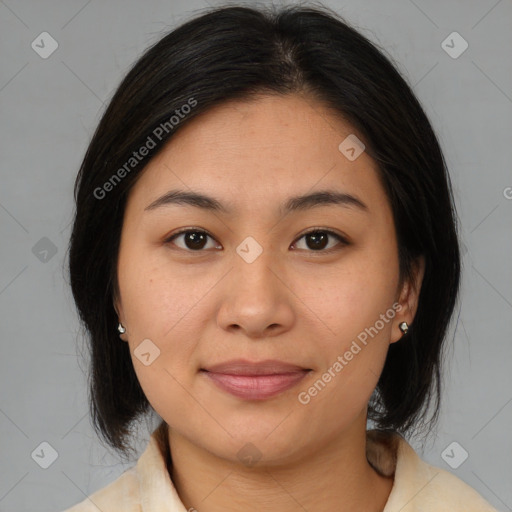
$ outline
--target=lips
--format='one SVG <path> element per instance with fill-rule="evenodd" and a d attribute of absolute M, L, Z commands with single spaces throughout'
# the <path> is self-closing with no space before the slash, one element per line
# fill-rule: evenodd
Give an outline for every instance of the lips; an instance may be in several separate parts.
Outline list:
<path fill-rule="evenodd" d="M 214 365 L 201 369 L 201 373 L 211 382 L 224 391 L 242 399 L 263 400 L 275 396 L 294 386 L 309 373 L 310 369 L 275 360 L 268 360 L 257 362 L 252 362 L 245 360 L 233 360 Z"/>
<path fill-rule="evenodd" d="M 211 372 L 218 373 L 236 375 L 266 375 L 281 374 L 305 370 L 308 370 L 305 368 L 276 360 L 266 360 L 258 362 L 252 362 L 241 359 L 229 361 L 204 368 L 204 370 Z"/>

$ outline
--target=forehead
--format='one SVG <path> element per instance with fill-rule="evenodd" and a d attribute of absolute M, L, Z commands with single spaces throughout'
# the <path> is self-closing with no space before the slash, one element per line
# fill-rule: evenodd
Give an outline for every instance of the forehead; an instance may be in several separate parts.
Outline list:
<path fill-rule="evenodd" d="M 385 207 L 387 202 L 378 176 L 376 162 L 364 151 L 354 159 L 349 159 L 343 151 L 354 135 L 360 138 L 349 124 L 313 98 L 293 94 L 285 96 L 261 96 L 250 101 L 231 101 L 212 108 L 196 117 L 179 129 L 158 155 L 149 162 L 131 193 L 129 203 L 142 210 L 151 202 L 168 190 L 179 188 L 201 191 L 217 198 L 237 212 L 246 211 L 253 213 L 272 205 L 281 206 L 285 199 L 319 190 L 332 189 L 365 198 L 371 209 Z"/>

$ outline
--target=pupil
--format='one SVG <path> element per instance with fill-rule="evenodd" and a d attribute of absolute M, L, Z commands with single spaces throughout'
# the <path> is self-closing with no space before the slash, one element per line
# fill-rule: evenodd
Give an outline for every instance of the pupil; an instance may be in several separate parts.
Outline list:
<path fill-rule="evenodd" d="M 186 239 L 187 247 L 188 247 L 192 249 L 201 249 L 202 247 L 201 242 L 204 246 L 205 237 L 204 233 L 192 232 L 186 235 Z M 188 242 L 192 242 L 190 246 Z"/>
<path fill-rule="evenodd" d="M 325 247 L 327 238 L 326 234 L 322 232 L 316 232 L 314 233 L 310 233 L 308 236 L 310 240 L 313 240 L 313 247 L 309 247 L 312 249 L 321 249 Z"/>

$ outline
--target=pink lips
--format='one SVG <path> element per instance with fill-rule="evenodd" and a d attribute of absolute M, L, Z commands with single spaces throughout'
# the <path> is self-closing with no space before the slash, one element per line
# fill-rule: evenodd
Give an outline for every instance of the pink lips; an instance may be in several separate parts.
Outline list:
<path fill-rule="evenodd" d="M 276 395 L 292 387 L 305 377 L 310 370 L 298 366 L 274 360 L 268 360 L 254 363 L 244 360 L 233 360 L 220 364 L 211 366 L 201 370 L 204 375 L 210 379 L 220 388 L 239 398 L 258 400 L 266 399 Z"/>

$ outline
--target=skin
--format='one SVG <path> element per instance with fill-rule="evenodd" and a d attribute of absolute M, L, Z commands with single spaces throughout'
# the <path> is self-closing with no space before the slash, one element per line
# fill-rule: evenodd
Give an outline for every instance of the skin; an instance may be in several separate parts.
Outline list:
<path fill-rule="evenodd" d="M 284 96 L 262 96 L 250 102 L 232 101 L 211 109 L 182 127 L 165 147 L 147 166 L 129 195 L 124 218 L 118 264 L 120 295 L 114 305 L 127 332 L 120 337 L 129 344 L 136 374 L 151 405 L 168 425 L 173 465 L 171 477 L 185 506 L 200 511 L 296 511 L 302 507 L 311 512 L 356 510 L 379 511 L 385 507 L 394 479 L 381 477 L 367 462 L 365 451 L 367 405 L 383 367 L 389 345 L 401 339 L 400 322 L 412 323 L 423 272 L 420 263 L 413 282 L 400 283 L 396 235 L 390 206 L 377 174 L 376 164 L 366 152 L 350 162 L 337 147 L 350 134 L 358 132 L 311 97 L 296 94 Z M 297 386 L 267 400 L 244 400 L 218 389 L 199 369 L 235 358 L 254 360 L 275 359 L 313 369 Z M 298 401 L 298 393 L 311 387 L 361 333 L 397 302 L 401 310 L 306 406 Z M 281 215 L 278 208 L 290 197 L 323 189 L 336 190 L 358 197 L 368 210 L 346 205 L 326 205 Z M 230 215 L 177 204 L 144 211 L 152 201 L 174 188 L 198 191 L 214 197 L 234 210 Z M 304 232 L 320 227 L 347 237 L 348 245 L 331 236 L 320 251 Z M 132 353 L 145 338 L 159 348 L 161 354 L 147 367 Z M 199 252 L 183 234 L 170 242 L 164 241 L 184 227 L 210 232 Z M 244 260 L 235 250 L 250 235 L 264 250 L 251 264 Z M 256 447 L 261 457 L 255 466 L 245 465 L 236 455 L 248 442 Z"/>

